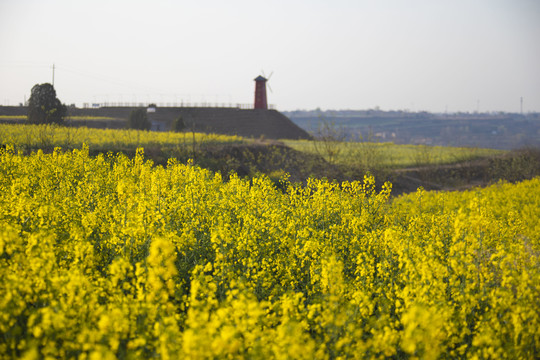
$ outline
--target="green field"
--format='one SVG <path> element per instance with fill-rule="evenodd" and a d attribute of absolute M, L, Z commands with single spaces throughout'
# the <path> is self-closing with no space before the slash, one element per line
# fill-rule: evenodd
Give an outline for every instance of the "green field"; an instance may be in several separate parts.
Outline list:
<path fill-rule="evenodd" d="M 399 168 L 421 166 L 450 164 L 502 154 L 506 151 L 489 149 L 414 145 L 401 145 L 390 143 L 352 142 L 344 142 L 326 143 L 321 141 L 291 140 L 282 140 L 286 145 L 296 150 L 323 156 L 328 162 L 337 164 L 350 166 Z"/>

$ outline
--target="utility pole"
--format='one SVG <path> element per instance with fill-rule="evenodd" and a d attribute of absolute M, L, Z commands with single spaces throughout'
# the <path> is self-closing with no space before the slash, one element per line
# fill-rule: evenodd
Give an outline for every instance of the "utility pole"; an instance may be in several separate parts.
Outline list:
<path fill-rule="evenodd" d="M 55 70 L 55 64 L 53 64 L 52 69 L 52 84 L 54 88 L 54 84 Z"/>
<path fill-rule="evenodd" d="M 520 114 L 523 115 L 523 97 L 521 97 L 520 100 Z"/>

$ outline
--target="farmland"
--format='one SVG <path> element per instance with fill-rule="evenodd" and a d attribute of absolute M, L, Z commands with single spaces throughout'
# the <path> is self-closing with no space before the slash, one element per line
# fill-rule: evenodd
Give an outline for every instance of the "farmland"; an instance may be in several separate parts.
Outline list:
<path fill-rule="evenodd" d="M 226 181 L 217 173 L 171 160 L 165 168 L 146 160 L 141 148 L 133 158 L 113 153 L 90 156 L 86 147 L 64 152 L 17 154 L 9 146 L 0 152 L 0 296 L 0 352 L 6 357 L 161 358 L 456 358 L 535 358 L 538 354 L 540 316 L 536 302 L 540 295 L 539 240 L 540 178 L 514 184 L 504 183 L 464 192 L 431 193 L 422 190 L 390 201 L 391 183 L 376 192 L 374 178 L 367 176 L 359 182 L 334 183 L 310 178 L 305 187 L 283 179 L 280 190 L 265 175 L 246 180 L 233 176 Z"/>
<path fill-rule="evenodd" d="M 326 359 L 349 358 L 538 358 L 540 315 L 537 304 L 540 293 L 540 180 L 536 158 L 527 153 L 519 157 L 491 150 L 364 143 L 338 143 L 335 158 L 314 142 L 268 142 L 231 136 L 196 133 L 172 133 L 0 124 L 0 255 L 0 353 L 3 358 L 249 358 Z M 394 184 L 375 178 L 364 170 L 387 175 L 426 167 L 445 178 L 465 162 L 488 162 L 515 183 L 491 179 L 488 186 L 462 191 L 431 192 L 421 188 L 397 197 Z"/>
<path fill-rule="evenodd" d="M 249 177 L 266 173 L 277 185 L 284 174 L 288 174 L 290 181 L 304 183 L 310 177 L 340 181 L 354 181 L 369 172 L 376 177 L 379 190 L 386 180 L 394 184 L 393 195 L 414 191 L 420 186 L 429 189 L 443 190 L 464 188 L 473 185 L 488 185 L 499 180 L 518 181 L 540 175 L 540 154 L 536 151 L 513 152 L 487 149 L 442 147 L 419 145 L 398 145 L 390 143 L 356 142 L 271 140 L 243 138 L 238 136 L 198 133 L 190 131 L 177 133 L 167 132 L 152 132 L 121 129 L 100 129 L 81 127 L 59 127 L 55 126 L 0 124 L 0 144 L 12 144 L 16 150 L 28 154 L 39 149 L 51 153 L 57 146 L 65 150 L 79 149 L 86 143 L 91 155 L 122 152 L 132 158 L 138 147 L 143 147 L 148 158 L 158 165 L 166 166 L 170 157 L 184 163 L 191 159 L 197 165 L 222 174 L 225 178 L 231 173 Z"/>
<path fill-rule="evenodd" d="M 328 161 L 337 163 L 343 165 L 363 164 L 367 166 L 376 164 L 379 167 L 401 168 L 415 166 L 440 165 L 456 163 L 488 157 L 505 153 L 504 151 L 499 150 L 463 147 L 451 147 L 416 145 L 399 145 L 391 143 L 369 142 L 340 142 L 334 145 L 336 154 L 335 158 L 331 158 L 331 152 L 326 149 L 324 142 L 319 141 L 293 140 L 284 140 L 284 143 L 292 148 L 297 150 L 314 154 L 320 154 Z"/>
<path fill-rule="evenodd" d="M 18 150 L 52 149 L 57 146 L 66 149 L 80 148 L 84 144 L 97 151 L 117 151 L 128 150 L 132 153 L 138 147 L 166 150 L 197 146 L 208 147 L 219 145 L 248 144 L 256 141 L 236 136 L 186 132 L 177 133 L 171 132 L 150 132 L 124 129 L 97 129 L 82 127 L 62 127 L 46 125 L 26 125 L 0 124 L 0 143 L 13 145 Z M 347 142 L 333 143 L 335 157 L 325 147 L 324 142 L 303 140 L 281 140 L 285 146 L 304 153 L 321 156 L 324 161 L 344 166 L 369 165 L 375 164 L 379 167 L 401 168 L 413 166 L 442 165 L 488 157 L 506 153 L 500 150 L 414 145 L 396 145 L 391 143 Z M 102 120 L 107 118 L 95 118 L 81 117 L 73 120 Z"/>
<path fill-rule="evenodd" d="M 92 129 L 84 127 L 63 127 L 51 125 L 18 125 L 0 124 L 0 143 L 11 144 L 21 150 L 50 149 L 61 147 L 65 149 L 81 148 L 85 143 L 94 149 L 104 151 L 114 151 L 130 149 L 134 150 L 138 147 L 152 147 L 156 146 L 169 149 L 180 146 L 193 146 L 193 144 L 202 143 L 215 145 L 225 143 L 241 143 L 242 139 L 237 136 L 197 133 L 152 132 L 127 129 L 120 130 L 100 129 Z"/>

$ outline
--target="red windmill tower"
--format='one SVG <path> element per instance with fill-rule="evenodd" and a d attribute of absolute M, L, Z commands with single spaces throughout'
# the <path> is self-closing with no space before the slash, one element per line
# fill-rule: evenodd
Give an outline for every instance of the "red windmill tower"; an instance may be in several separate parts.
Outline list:
<path fill-rule="evenodd" d="M 258 77 L 253 80 L 256 82 L 255 87 L 255 95 L 254 108 L 257 109 L 268 109 L 266 90 L 266 82 L 269 80 L 264 77 L 259 75 Z"/>

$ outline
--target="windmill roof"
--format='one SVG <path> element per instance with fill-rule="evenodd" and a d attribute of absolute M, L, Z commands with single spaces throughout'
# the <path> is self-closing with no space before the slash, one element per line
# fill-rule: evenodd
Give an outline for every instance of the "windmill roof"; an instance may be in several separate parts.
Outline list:
<path fill-rule="evenodd" d="M 253 80 L 255 81 L 267 81 L 267 79 L 262 76 L 259 75 L 258 77 Z"/>

